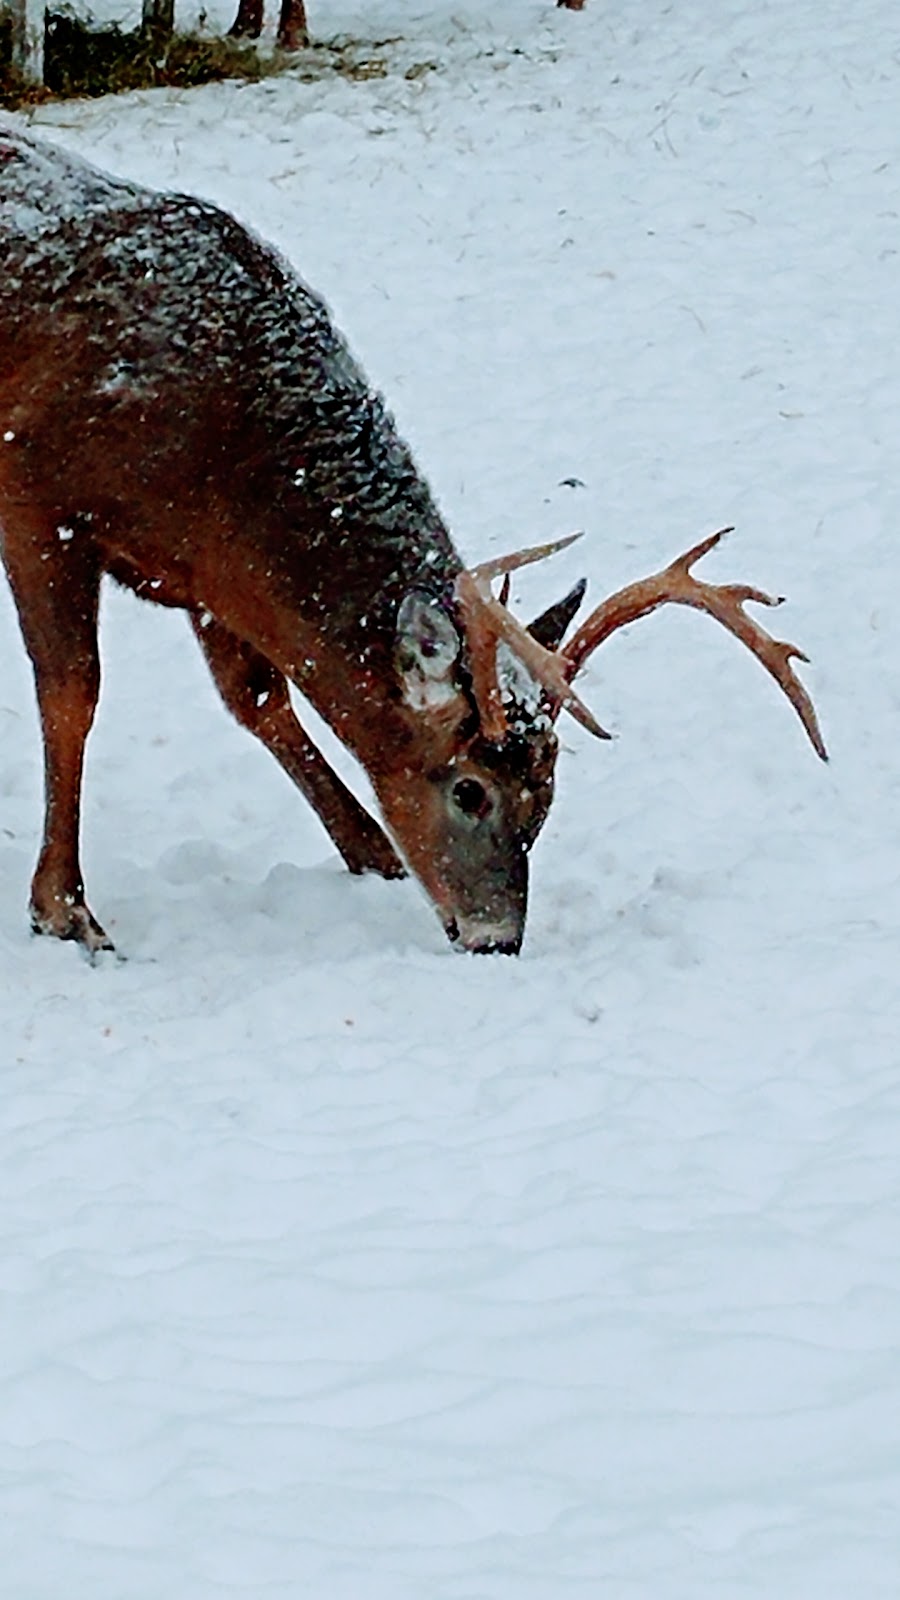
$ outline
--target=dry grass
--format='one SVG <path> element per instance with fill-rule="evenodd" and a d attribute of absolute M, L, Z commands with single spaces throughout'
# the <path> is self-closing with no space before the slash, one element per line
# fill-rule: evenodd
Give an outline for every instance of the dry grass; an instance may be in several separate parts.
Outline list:
<path fill-rule="evenodd" d="M 176 35 L 162 46 L 143 32 L 125 32 L 117 26 L 92 28 L 69 11 L 48 14 L 45 53 L 45 85 L 28 84 L 10 63 L 10 30 L 0 17 L 0 105 L 11 108 L 58 99 L 92 97 L 150 87 L 188 88 L 225 79 L 254 81 L 286 71 L 308 81 L 334 75 L 357 81 L 388 76 L 391 66 L 391 48 L 401 41 L 390 38 L 364 44 L 352 39 L 313 44 L 296 53 L 271 52 L 245 41 L 201 35 Z M 405 73 L 410 78 L 436 69 L 433 62 L 421 62 Z"/>

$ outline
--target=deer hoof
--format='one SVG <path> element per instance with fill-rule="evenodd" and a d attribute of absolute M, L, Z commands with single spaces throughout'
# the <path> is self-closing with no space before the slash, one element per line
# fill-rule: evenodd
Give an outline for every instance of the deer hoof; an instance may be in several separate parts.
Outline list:
<path fill-rule="evenodd" d="M 386 879 L 399 879 L 406 876 L 406 870 L 389 841 L 377 826 L 373 825 L 371 831 L 351 845 L 341 849 L 341 853 L 350 872 L 355 875 L 372 872 Z"/>
<path fill-rule="evenodd" d="M 102 952 L 115 952 L 115 945 L 83 902 L 56 901 L 50 913 L 41 912 L 34 904 L 31 908 L 31 929 L 35 935 L 52 935 L 64 941 L 70 941 L 79 943 L 93 963 Z"/>

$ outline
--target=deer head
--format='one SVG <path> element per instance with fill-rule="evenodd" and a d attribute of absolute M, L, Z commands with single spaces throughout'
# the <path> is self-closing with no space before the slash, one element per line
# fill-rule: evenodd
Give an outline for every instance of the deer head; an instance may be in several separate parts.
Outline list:
<path fill-rule="evenodd" d="M 494 643 L 492 650 L 500 715 L 486 718 L 479 697 L 478 677 L 483 668 L 468 636 L 465 611 L 452 596 L 445 600 L 414 590 L 403 599 L 397 614 L 393 667 L 403 706 L 418 725 L 414 740 L 416 758 L 374 778 L 383 814 L 406 859 L 437 908 L 449 938 L 464 950 L 516 953 L 521 945 L 527 906 L 529 852 L 545 820 L 552 799 L 557 740 L 541 687 L 521 665 L 520 655 Z M 586 584 L 582 583 L 519 632 L 539 648 L 550 652 L 558 647 L 582 600 Z"/>
<path fill-rule="evenodd" d="M 425 784 L 412 782 L 412 763 L 377 784 L 384 814 L 409 863 L 435 903 L 450 939 L 466 950 L 516 953 L 521 946 L 527 905 L 528 855 L 551 806 L 558 744 L 553 726 L 564 709 L 598 738 L 609 737 L 573 689 L 572 681 L 594 650 L 614 631 L 668 602 L 705 610 L 743 642 L 776 680 L 796 710 L 818 755 L 827 758 L 811 699 L 791 668 L 791 658 L 806 659 L 794 646 L 774 640 L 743 609 L 748 600 L 768 606 L 781 603 L 757 589 L 742 585 L 711 585 L 695 578 L 691 569 L 729 530 L 722 530 L 692 548 L 663 571 L 620 590 L 597 607 L 566 644 L 563 639 L 584 594 L 584 583 L 525 628 L 507 608 L 509 573 L 569 545 L 570 539 L 518 552 L 458 574 L 451 605 L 417 590 L 405 596 L 398 613 L 393 667 L 405 706 L 428 726 L 429 761 Z M 499 599 L 492 593 L 492 581 L 502 575 L 505 584 Z"/>

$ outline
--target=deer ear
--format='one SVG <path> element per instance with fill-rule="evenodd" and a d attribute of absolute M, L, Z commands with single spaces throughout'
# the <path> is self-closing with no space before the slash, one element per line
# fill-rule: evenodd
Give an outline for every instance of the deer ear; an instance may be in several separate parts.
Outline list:
<path fill-rule="evenodd" d="M 583 578 L 565 597 L 548 608 L 528 626 L 528 631 L 544 648 L 552 650 L 558 649 L 569 626 L 583 600 L 588 582 Z"/>
<path fill-rule="evenodd" d="M 403 697 L 412 708 L 419 711 L 435 709 L 447 705 L 462 694 L 455 676 L 455 668 L 461 652 L 461 638 L 450 617 L 438 601 L 428 595 L 413 591 L 406 595 L 398 610 L 394 655 L 394 665 L 403 690 Z"/>

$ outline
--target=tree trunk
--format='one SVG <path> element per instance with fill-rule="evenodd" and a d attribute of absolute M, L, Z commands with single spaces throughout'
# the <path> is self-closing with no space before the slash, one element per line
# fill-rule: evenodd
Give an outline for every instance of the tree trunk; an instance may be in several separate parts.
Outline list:
<path fill-rule="evenodd" d="M 156 43 L 163 45 L 170 41 L 174 32 L 174 0 L 143 0 L 142 9 L 142 31 Z"/>
<path fill-rule="evenodd" d="M 45 18 L 45 0 L 0 0 L 0 12 L 9 17 L 11 25 L 12 64 L 27 82 L 37 84 L 43 83 Z"/>

